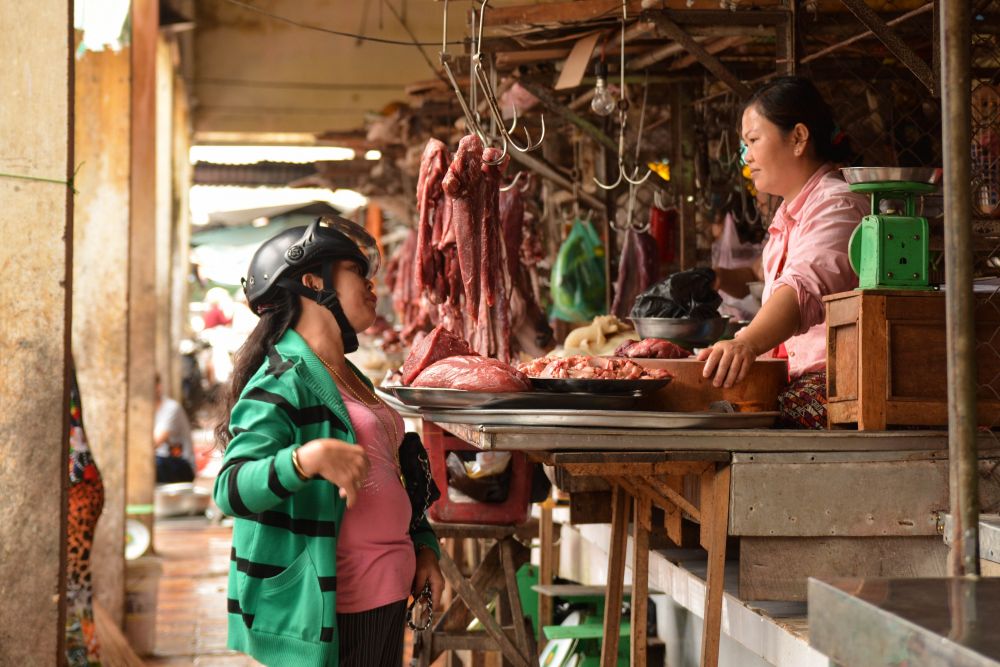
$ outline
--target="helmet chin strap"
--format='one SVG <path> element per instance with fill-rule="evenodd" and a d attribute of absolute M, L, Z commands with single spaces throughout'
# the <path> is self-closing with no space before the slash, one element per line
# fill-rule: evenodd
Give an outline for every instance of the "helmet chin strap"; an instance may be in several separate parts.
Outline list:
<path fill-rule="evenodd" d="M 339 326 L 345 354 L 356 351 L 359 346 L 357 335 L 344 312 L 336 292 L 333 288 L 333 260 L 324 260 L 322 274 L 324 286 L 322 290 L 313 290 L 294 280 L 285 278 L 279 279 L 278 284 L 291 291 L 307 298 L 311 299 L 331 312 Z"/>

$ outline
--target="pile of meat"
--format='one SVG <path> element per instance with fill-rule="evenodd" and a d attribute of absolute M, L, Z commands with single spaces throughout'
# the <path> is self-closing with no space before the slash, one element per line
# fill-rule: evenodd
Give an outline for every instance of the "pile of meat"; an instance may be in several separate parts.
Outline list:
<path fill-rule="evenodd" d="M 538 278 L 532 271 L 542 253 L 518 188 L 500 193 L 501 178 L 508 159 L 496 165 L 486 164 L 501 157 L 499 149 L 484 147 L 478 136 L 463 137 L 452 160 L 444 143 L 431 138 L 422 155 L 417 188 L 418 220 L 416 229 L 389 263 L 386 280 L 392 290 L 393 302 L 404 326 L 400 336 L 406 344 L 416 341 L 419 334 L 439 325 L 468 342 L 472 350 L 482 356 L 509 362 L 517 349 L 538 355 L 548 344 L 552 335 L 543 310 L 539 306 Z"/>
<path fill-rule="evenodd" d="M 687 350 L 667 340 L 655 338 L 647 338 L 640 341 L 625 341 L 614 352 L 614 357 L 671 359 L 678 359 L 690 357 L 691 353 Z"/>
<path fill-rule="evenodd" d="M 475 354 L 466 341 L 454 335 L 442 326 L 438 326 L 413 347 L 402 368 L 401 377 L 403 384 L 418 387 L 446 388 L 495 393 L 529 391 L 531 387 L 527 377 L 515 368 L 503 362 Z"/>
<path fill-rule="evenodd" d="M 669 371 L 662 369 L 647 369 L 628 359 L 619 358 L 577 355 L 563 358 L 552 356 L 543 357 L 517 365 L 518 369 L 529 377 L 555 379 L 596 379 L 615 380 L 660 379 L 673 377 Z"/>

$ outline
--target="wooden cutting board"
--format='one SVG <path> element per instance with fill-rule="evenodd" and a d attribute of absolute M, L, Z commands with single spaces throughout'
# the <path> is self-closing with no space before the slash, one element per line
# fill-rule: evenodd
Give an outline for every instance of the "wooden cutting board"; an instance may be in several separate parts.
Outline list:
<path fill-rule="evenodd" d="M 712 378 L 702 378 L 704 363 L 693 358 L 683 359 L 636 359 L 631 360 L 646 368 L 666 369 L 675 376 L 667 387 L 644 399 L 645 409 L 679 412 L 694 412 L 707 410 L 710 403 L 717 401 L 730 401 L 740 412 L 759 411 L 772 411 L 777 409 L 777 397 L 787 384 L 787 361 L 779 359 L 756 360 L 744 380 L 730 388 L 717 388 L 712 385 Z"/>

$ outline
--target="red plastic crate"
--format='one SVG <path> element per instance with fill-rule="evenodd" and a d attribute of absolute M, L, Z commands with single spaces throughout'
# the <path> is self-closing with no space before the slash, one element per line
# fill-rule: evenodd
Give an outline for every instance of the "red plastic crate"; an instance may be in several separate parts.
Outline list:
<path fill-rule="evenodd" d="M 530 463 L 523 452 L 512 452 L 510 488 L 507 500 L 501 503 L 490 503 L 474 502 L 458 503 L 449 501 L 446 462 L 447 454 L 452 451 L 482 451 L 436 426 L 425 421 L 423 425 L 423 442 L 428 454 L 433 476 L 442 496 L 429 510 L 430 518 L 437 522 L 500 525 L 517 525 L 525 523 L 529 516 L 531 481 Z"/>

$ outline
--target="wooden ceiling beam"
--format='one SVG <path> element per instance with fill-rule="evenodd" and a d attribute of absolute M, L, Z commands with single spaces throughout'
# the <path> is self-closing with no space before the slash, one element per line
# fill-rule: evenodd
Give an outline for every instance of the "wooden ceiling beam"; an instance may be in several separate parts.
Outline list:
<path fill-rule="evenodd" d="M 750 89 L 741 81 L 713 55 L 708 52 L 705 48 L 682 28 L 663 12 L 650 12 L 647 17 L 656 23 L 658 30 L 667 37 L 680 44 L 706 68 L 732 90 L 745 99 L 750 96 Z"/>

